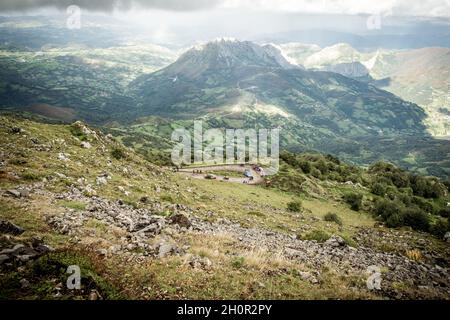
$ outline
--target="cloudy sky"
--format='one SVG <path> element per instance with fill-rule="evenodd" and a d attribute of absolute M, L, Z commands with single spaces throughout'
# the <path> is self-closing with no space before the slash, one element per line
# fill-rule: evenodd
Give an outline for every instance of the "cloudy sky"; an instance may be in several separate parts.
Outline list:
<path fill-rule="evenodd" d="M 75 4 L 86 10 L 107 12 L 118 11 L 131 11 L 142 10 L 143 8 L 173 11 L 189 11 L 231 9 L 297 13 L 336 14 L 377 14 L 407 16 L 450 17 L 450 0 L 0 0 L 0 11 L 4 12 L 31 11 L 46 8 L 54 8 L 63 10 L 70 5 Z"/>

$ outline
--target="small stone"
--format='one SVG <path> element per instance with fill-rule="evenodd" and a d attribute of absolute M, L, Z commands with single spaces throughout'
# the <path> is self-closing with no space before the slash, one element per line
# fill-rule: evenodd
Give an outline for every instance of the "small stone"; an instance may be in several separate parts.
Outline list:
<path fill-rule="evenodd" d="M 96 184 L 100 186 L 103 185 L 107 185 L 108 181 L 107 183 L 107 178 L 103 176 L 99 176 L 101 177 L 97 177 L 96 182 Z"/>
<path fill-rule="evenodd" d="M 59 160 L 63 161 L 67 161 L 69 160 L 67 155 L 63 153 L 59 153 L 58 158 Z"/>
<path fill-rule="evenodd" d="M 346 243 L 344 239 L 338 236 L 336 236 L 334 235 L 324 243 L 326 246 L 337 247 L 342 247 L 346 245 Z"/>
<path fill-rule="evenodd" d="M 319 282 L 316 277 L 309 272 L 306 272 L 300 271 L 299 274 L 302 280 L 310 282 L 311 284 L 315 284 L 319 283 Z"/>
<path fill-rule="evenodd" d="M 21 255 L 17 256 L 17 259 L 21 260 L 20 261 L 25 263 L 26 262 L 30 261 L 34 256 L 35 255 Z"/>
<path fill-rule="evenodd" d="M 1 254 L 0 257 L 0 265 L 8 261 L 9 259 L 10 261 L 10 257 L 9 256 L 5 254 Z"/>
<path fill-rule="evenodd" d="M 19 283 L 20 283 L 22 288 L 24 289 L 29 288 L 30 284 L 30 282 L 26 279 L 21 279 Z"/>
<path fill-rule="evenodd" d="M 141 198 L 140 201 L 141 203 L 146 204 L 149 202 L 149 198 L 145 196 Z"/>
<path fill-rule="evenodd" d="M 185 215 L 181 214 L 175 214 L 170 217 L 169 220 L 171 224 L 175 224 L 181 227 L 183 227 L 187 229 L 191 227 L 191 223 L 190 221 Z"/>
<path fill-rule="evenodd" d="M 94 301 L 98 300 L 98 295 L 96 291 L 94 290 L 92 291 L 91 291 L 89 295 L 89 299 L 90 301 Z"/>
<path fill-rule="evenodd" d="M 449 244 L 450 242 L 450 232 L 446 232 L 446 234 L 444 236 L 444 241 L 448 242 Z"/>
<path fill-rule="evenodd" d="M 159 258 L 163 258 L 168 255 L 174 251 L 175 251 L 176 247 L 173 245 L 169 243 L 164 243 L 159 246 L 158 256 Z"/>
<path fill-rule="evenodd" d="M 21 196 L 21 195 L 20 191 L 12 189 L 6 191 L 7 195 L 8 195 L 12 196 L 16 198 L 20 198 Z"/>
<path fill-rule="evenodd" d="M 24 132 L 22 131 L 24 130 L 19 127 L 12 127 L 11 129 L 11 133 L 16 134 Z"/>
<path fill-rule="evenodd" d="M 88 142 L 85 141 L 81 142 L 80 146 L 85 149 L 91 149 L 92 147 L 92 145 Z"/>
<path fill-rule="evenodd" d="M 106 257 L 108 253 L 109 252 L 105 249 L 101 249 L 97 250 L 97 253 L 101 256 Z"/>
<path fill-rule="evenodd" d="M 27 190 L 20 190 L 19 193 L 20 191 L 20 195 L 22 198 L 26 198 L 29 197 L 30 192 Z"/>

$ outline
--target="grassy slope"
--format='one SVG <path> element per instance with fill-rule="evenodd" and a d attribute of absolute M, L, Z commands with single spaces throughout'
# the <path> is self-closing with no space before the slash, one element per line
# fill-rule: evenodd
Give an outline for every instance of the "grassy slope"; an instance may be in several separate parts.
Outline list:
<path fill-rule="evenodd" d="M 117 160 L 110 156 L 111 149 L 124 147 L 99 135 L 99 141 L 91 135 L 85 137 L 94 147 L 88 150 L 80 147 L 80 140 L 73 135 L 70 126 L 49 125 L 3 117 L 0 123 L 1 156 L 6 165 L 1 168 L 0 190 L 41 183 L 43 178 L 47 181 L 40 188 L 45 192 L 33 193 L 28 200 L 0 196 L 0 218 L 19 224 L 28 230 L 19 238 L 25 240 L 38 235 L 57 249 L 59 254 L 53 254 L 52 259 L 64 264 L 76 264 L 81 257 L 85 262 L 82 269 L 96 278 L 104 297 L 113 299 L 122 297 L 143 299 L 204 298 L 254 299 L 259 298 L 310 299 L 325 298 L 380 298 L 365 289 L 365 276 L 359 274 L 347 275 L 337 274 L 331 269 L 322 269 L 320 285 L 313 285 L 297 276 L 300 271 L 315 271 L 310 267 L 281 257 L 277 253 L 264 250 L 244 251 L 238 240 L 226 234 L 206 235 L 187 233 L 178 240 L 189 246 L 188 253 L 208 258 L 212 263 L 212 269 L 199 271 L 184 264 L 184 257 L 173 256 L 162 259 L 143 258 L 130 260 L 118 255 L 100 257 L 95 250 L 115 243 L 123 235 L 120 230 L 108 227 L 97 221 L 90 221 L 83 226 L 86 236 L 76 244 L 70 236 L 58 234 L 48 226 L 44 219 L 48 214 L 58 214 L 71 210 L 75 213 L 85 207 L 84 203 L 53 199 L 48 192 L 64 192 L 82 176 L 96 189 L 97 195 L 112 200 L 121 199 L 137 207 L 147 207 L 138 200 L 145 195 L 154 201 L 185 204 L 194 209 L 195 216 L 214 221 L 220 218 L 230 218 L 245 227 L 258 226 L 288 234 L 302 236 L 313 230 L 323 230 L 331 234 L 339 234 L 350 241 L 361 227 L 371 229 L 375 221 L 366 213 L 356 213 L 339 200 L 339 194 L 348 187 L 340 185 L 329 186 L 329 192 L 319 197 L 302 196 L 305 209 L 302 213 L 292 213 L 286 210 L 287 203 L 298 199 L 298 195 L 276 190 L 215 181 L 191 180 L 173 174 L 149 164 L 129 150 L 125 150 L 127 159 Z M 7 298 L 55 298 L 50 294 L 49 281 L 34 273 L 36 281 L 28 291 L 17 289 L 12 293 L 4 288 L 19 287 L 17 275 L 7 274 L 0 283 L 0 292 Z M 343 219 L 343 228 L 321 219 L 327 212 L 335 212 Z M 106 170 L 113 178 L 106 186 L 98 187 L 95 183 L 96 176 Z M 52 148 L 47 151 L 38 151 L 30 138 L 38 138 L 40 146 L 46 145 Z M 10 134 L 10 128 L 18 126 L 26 131 L 20 134 Z M 70 161 L 65 162 L 57 159 L 60 151 L 69 156 Z M 442 251 L 442 243 L 432 239 L 435 251 Z M 130 193 L 127 197 L 119 189 L 123 185 Z M 426 235 L 413 234 L 417 237 L 433 238 Z M 393 232 L 381 228 L 387 235 Z"/>

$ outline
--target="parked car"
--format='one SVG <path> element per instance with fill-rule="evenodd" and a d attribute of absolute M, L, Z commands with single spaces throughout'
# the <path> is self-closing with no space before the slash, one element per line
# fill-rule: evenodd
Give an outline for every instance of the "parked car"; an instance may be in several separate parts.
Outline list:
<path fill-rule="evenodd" d="M 248 178 L 253 178 L 253 175 L 251 171 L 247 169 L 246 171 L 245 169 L 244 176 Z"/>

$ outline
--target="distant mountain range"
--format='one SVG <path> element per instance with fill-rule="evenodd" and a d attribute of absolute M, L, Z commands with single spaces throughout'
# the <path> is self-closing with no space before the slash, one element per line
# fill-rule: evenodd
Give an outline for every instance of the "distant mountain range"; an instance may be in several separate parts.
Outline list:
<path fill-rule="evenodd" d="M 311 69 L 331 71 L 335 72 L 364 81 L 369 81 L 381 88 L 397 95 L 403 99 L 420 105 L 427 113 L 426 123 L 431 133 L 436 136 L 450 136 L 450 48 L 426 48 L 411 50 L 379 50 L 372 52 L 360 52 L 347 44 L 339 44 L 328 47 L 322 49 L 315 45 L 309 45 L 290 43 L 281 46 L 288 56 L 297 63 Z"/>

